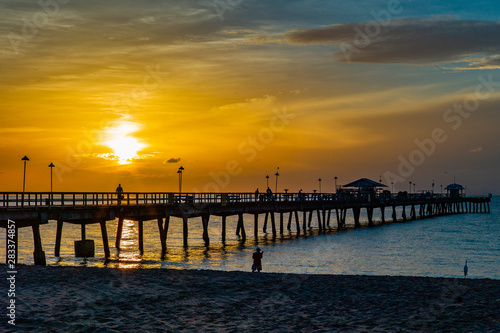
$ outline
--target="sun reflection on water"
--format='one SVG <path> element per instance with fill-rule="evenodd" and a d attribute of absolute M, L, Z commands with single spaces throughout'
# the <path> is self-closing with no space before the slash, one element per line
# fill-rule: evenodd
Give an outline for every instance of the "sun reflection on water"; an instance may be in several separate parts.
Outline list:
<path fill-rule="evenodd" d="M 139 250 L 138 239 L 138 226 L 137 222 L 130 220 L 124 219 L 123 224 L 122 236 L 120 245 L 120 249 L 118 255 L 118 268 L 129 269 L 140 268 L 142 261 L 142 256 Z"/>

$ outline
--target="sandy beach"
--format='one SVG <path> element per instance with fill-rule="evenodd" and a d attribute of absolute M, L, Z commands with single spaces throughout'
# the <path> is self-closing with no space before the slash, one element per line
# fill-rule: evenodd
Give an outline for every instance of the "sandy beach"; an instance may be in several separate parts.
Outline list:
<path fill-rule="evenodd" d="M 177 332 L 336 332 L 500 332 L 500 281 L 484 279 L 455 279 L 408 277 L 308 275 L 180 270 L 126 270 L 103 268 L 18 266 L 16 277 L 16 326 L 9 325 L 4 313 L 2 326 L 8 331 L 67 332 L 150 332 L 154 331 Z M 7 291 L 4 287 L 3 308 L 7 314 Z M 3 275 L 8 277 L 6 267 L 2 266 Z"/>

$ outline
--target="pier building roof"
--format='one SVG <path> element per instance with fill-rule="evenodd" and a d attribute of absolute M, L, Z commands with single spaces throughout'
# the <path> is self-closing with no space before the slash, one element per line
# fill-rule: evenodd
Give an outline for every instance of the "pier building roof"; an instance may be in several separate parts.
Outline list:
<path fill-rule="evenodd" d="M 462 185 L 455 183 L 449 185 L 444 189 L 449 190 L 461 190 L 465 189 Z"/>
<path fill-rule="evenodd" d="M 365 178 L 362 178 L 342 186 L 345 187 L 353 187 L 360 188 L 379 187 L 387 187 L 387 186 L 381 183 Z"/>

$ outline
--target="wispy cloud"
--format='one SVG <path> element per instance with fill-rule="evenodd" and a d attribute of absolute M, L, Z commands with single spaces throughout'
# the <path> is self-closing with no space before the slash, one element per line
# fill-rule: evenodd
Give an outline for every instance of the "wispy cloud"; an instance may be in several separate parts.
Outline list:
<path fill-rule="evenodd" d="M 176 163 L 180 162 L 181 158 L 180 157 L 178 158 L 171 158 L 163 162 L 166 163 Z"/>
<path fill-rule="evenodd" d="M 16 128 L 1 128 L 0 130 L 0 134 L 13 134 L 32 133 L 46 131 L 46 129 L 39 128 L 35 127 L 20 127 Z"/>
<path fill-rule="evenodd" d="M 483 147 L 477 147 L 479 148 L 470 149 L 469 152 L 472 153 L 478 153 L 483 151 Z"/>
<path fill-rule="evenodd" d="M 475 21 L 455 20 L 444 18 L 435 18 L 431 19 L 399 19 L 380 27 L 380 33 L 371 36 L 367 34 L 363 35 L 358 32 L 363 30 L 367 23 L 357 23 L 337 24 L 315 29 L 307 29 L 290 31 L 285 35 L 291 44 L 332 44 L 337 46 L 343 43 L 352 43 L 356 38 L 365 39 L 366 45 L 352 53 L 350 61 L 365 63 L 391 63 L 422 64 L 460 61 L 473 55 L 494 56 L 500 52 L 500 22 L 494 21 Z M 346 61 L 343 52 L 339 51 L 334 53 L 337 60 L 341 62 Z M 493 61 L 498 66 L 498 59 Z"/>

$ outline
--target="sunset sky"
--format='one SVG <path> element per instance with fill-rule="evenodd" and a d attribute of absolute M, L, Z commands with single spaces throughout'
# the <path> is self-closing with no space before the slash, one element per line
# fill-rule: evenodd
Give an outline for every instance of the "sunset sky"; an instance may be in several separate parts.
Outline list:
<path fill-rule="evenodd" d="M 472 194 L 500 193 L 500 26 L 498 1 L 339 1 L 335 0 L 255 1 L 251 0 L 181 1 L 113 1 L 75 0 L 0 1 L 0 182 L 2 191 L 22 191 L 24 155 L 28 156 L 26 191 L 50 191 L 50 162 L 54 163 L 54 191 L 113 191 L 120 182 L 126 191 L 178 191 L 178 167 L 184 166 L 183 191 L 265 191 L 267 174 L 273 191 L 277 166 L 280 172 L 278 191 L 316 190 L 321 177 L 323 192 L 333 191 L 335 175 L 341 185 L 362 177 L 380 180 L 396 190 L 407 190 L 411 180 L 419 191 L 452 183 L 454 178 Z"/>

